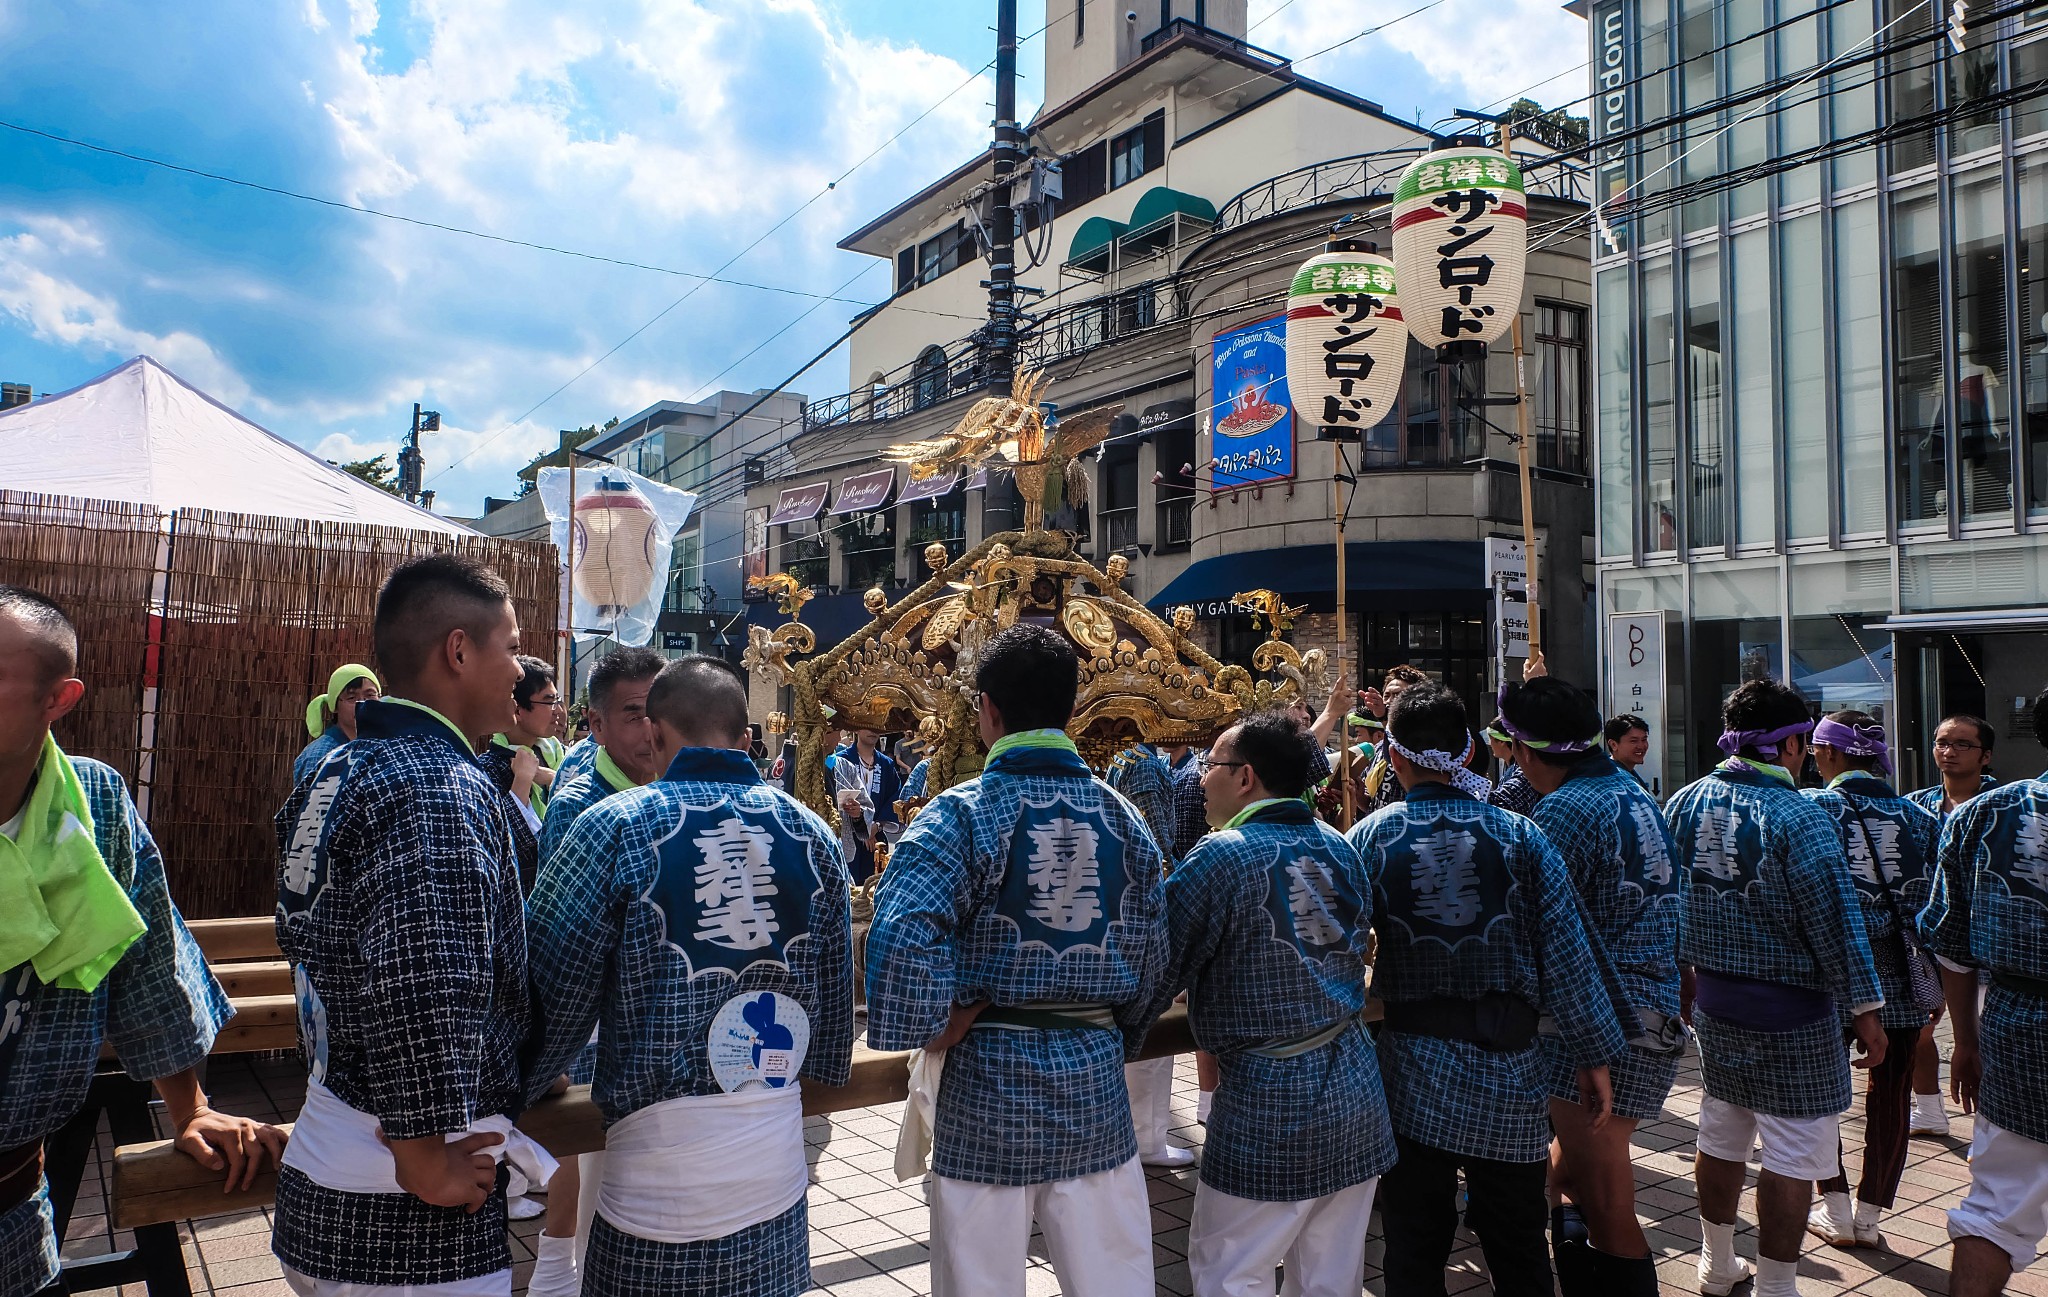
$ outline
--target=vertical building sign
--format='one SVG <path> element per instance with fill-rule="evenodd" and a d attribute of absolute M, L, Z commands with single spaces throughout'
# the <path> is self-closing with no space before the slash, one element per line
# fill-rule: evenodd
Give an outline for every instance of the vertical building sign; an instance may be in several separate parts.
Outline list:
<path fill-rule="evenodd" d="M 1665 614 L 1660 611 L 1612 614 L 1609 620 L 1607 717 L 1637 713 L 1650 725 L 1650 744 L 1644 765 L 1635 773 L 1661 798 L 1667 790 L 1662 778 L 1669 738 L 1665 701 Z"/>
<path fill-rule="evenodd" d="M 1491 536 L 1487 541 L 1487 578 L 1493 597 L 1495 613 L 1496 657 L 1503 664 L 1510 659 L 1526 659 L 1529 655 L 1529 616 L 1523 541 L 1518 539 Z M 1518 671 L 1505 678 L 1520 678 Z"/>
<path fill-rule="evenodd" d="M 1635 89 L 1631 81 L 1628 30 L 1629 0 L 1605 0 L 1593 8 L 1591 25 L 1595 83 L 1598 89 L 1591 116 L 1594 141 L 1594 201 L 1601 209 L 1619 199 L 1629 183 L 1629 159 L 1633 152 L 1627 136 L 1634 123 Z M 1628 223 L 1607 212 L 1607 221 L 1617 246 L 1613 251 L 1627 247 Z"/>
<path fill-rule="evenodd" d="M 746 509 L 743 515 L 743 581 L 768 575 L 768 519 L 771 511 L 766 506 Z"/>
<path fill-rule="evenodd" d="M 1226 490 L 1289 478 L 1294 474 L 1294 427 L 1286 376 L 1286 317 L 1278 316 L 1217 335 L 1213 341 L 1211 399 L 1213 468 L 1211 490 Z"/>

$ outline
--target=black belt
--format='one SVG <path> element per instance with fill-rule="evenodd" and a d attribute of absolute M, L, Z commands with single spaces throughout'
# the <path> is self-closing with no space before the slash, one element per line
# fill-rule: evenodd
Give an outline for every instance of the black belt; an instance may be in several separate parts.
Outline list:
<path fill-rule="evenodd" d="M 1109 1006 L 1084 1005 L 1031 1007 L 992 1005 L 976 1016 L 974 1026 L 1008 1027 L 1047 1030 L 1117 1030 Z"/>
<path fill-rule="evenodd" d="M 2048 1000 L 2048 980 L 2007 973 L 1993 973 L 1992 978 L 1993 984 L 2014 993 Z"/>
<path fill-rule="evenodd" d="M 44 1160 L 44 1143 L 41 1138 L 30 1143 L 0 1152 L 0 1214 L 4 1214 L 31 1200 L 42 1183 Z"/>
<path fill-rule="evenodd" d="M 1498 991 L 1470 1000 L 1445 997 L 1413 1001 L 1385 1002 L 1383 1030 L 1468 1042 L 1488 1051 L 1511 1053 L 1529 1049 L 1535 1040 L 1539 1018 L 1537 1008 L 1519 997 Z"/>

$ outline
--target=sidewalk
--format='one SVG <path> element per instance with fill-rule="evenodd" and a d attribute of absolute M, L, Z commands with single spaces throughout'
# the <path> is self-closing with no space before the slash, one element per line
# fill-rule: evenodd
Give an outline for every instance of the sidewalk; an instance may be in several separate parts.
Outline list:
<path fill-rule="evenodd" d="M 892 1168 L 899 1109 L 891 1106 L 810 1119 L 805 1126 L 814 1171 L 810 1202 L 814 1275 L 820 1291 L 840 1297 L 902 1297 L 929 1293 L 928 1222 L 921 1182 L 897 1183 Z M 1800 1271 L 1807 1296 L 1946 1294 L 1948 1249 L 1944 1212 L 1967 1186 L 1970 1120 L 1953 1113 L 1949 1140 L 1914 1139 L 1896 1213 L 1885 1217 L 1886 1249 L 1843 1251 L 1810 1240 Z M 1690 1171 L 1700 1095 L 1696 1066 L 1688 1063 L 1660 1121 L 1640 1127 L 1635 1139 L 1638 1206 L 1657 1256 L 1666 1294 L 1693 1294 L 1699 1238 Z M 184 1225 L 193 1292 L 228 1297 L 291 1297 L 268 1250 L 268 1213 L 249 1213 Z M 210 1077 L 215 1102 L 226 1110 L 283 1121 L 298 1111 L 304 1079 L 295 1060 L 260 1062 L 222 1059 Z M 1158 1292 L 1190 1294 L 1185 1235 L 1196 1181 L 1195 1172 L 1154 1172 L 1149 1173 Z M 127 1243 L 109 1233 L 103 1202 L 104 1165 L 88 1168 L 64 1253 L 85 1256 Z M 1196 1093 L 1192 1061 L 1183 1059 L 1176 1073 L 1174 1141 L 1199 1148 L 1203 1129 L 1193 1121 Z M 1452 1262 L 1451 1293 L 1490 1290 L 1476 1240 L 1462 1231 Z M 515 1223 L 516 1284 L 523 1290 L 540 1221 Z M 1036 1238 L 1027 1292 L 1054 1295 L 1060 1291 Z M 2014 1297 L 2048 1297 L 2048 1268 L 2038 1264 L 2008 1287 Z M 1858 1170 L 1862 1143 L 1860 1111 L 1843 1124 L 1851 1181 Z M 1738 1253 L 1755 1258 L 1753 1191 L 1745 1197 Z M 1367 1293 L 1380 1293 L 1378 1219 L 1368 1245 Z M 122 1297 L 145 1297 L 141 1286 L 129 1286 Z M 110 1152 L 103 1132 L 100 1159 Z"/>

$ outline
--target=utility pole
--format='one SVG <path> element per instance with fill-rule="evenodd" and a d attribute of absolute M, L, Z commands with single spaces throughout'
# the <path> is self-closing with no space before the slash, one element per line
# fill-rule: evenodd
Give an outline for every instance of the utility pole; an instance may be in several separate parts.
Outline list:
<path fill-rule="evenodd" d="M 413 407 L 411 428 L 407 440 L 398 457 L 398 483 L 401 495 L 410 503 L 421 503 L 423 488 L 423 456 L 420 449 L 421 433 L 438 431 L 440 427 L 440 412 L 423 410 L 421 404 L 416 402 Z"/>
<path fill-rule="evenodd" d="M 989 279 L 983 282 L 989 293 L 985 376 L 989 387 L 1005 395 L 1010 391 L 1014 374 L 1017 319 L 1014 253 L 1015 217 L 1012 203 L 1013 177 L 1019 163 L 1028 156 L 1025 136 L 1016 123 L 1016 0 L 998 0 L 997 47 L 995 70 L 996 107 L 992 151 L 991 227 L 989 234 Z"/>

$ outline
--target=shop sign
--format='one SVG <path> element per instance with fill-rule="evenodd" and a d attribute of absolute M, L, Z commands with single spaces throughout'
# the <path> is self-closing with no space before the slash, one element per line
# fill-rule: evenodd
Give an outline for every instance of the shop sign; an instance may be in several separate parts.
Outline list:
<path fill-rule="evenodd" d="M 1641 715 L 1650 726 L 1650 743 L 1645 763 L 1636 773 L 1660 798 L 1663 791 L 1661 776 L 1669 738 L 1665 705 L 1665 615 L 1660 611 L 1612 614 L 1609 620 L 1607 717 L 1630 713 Z"/>
<path fill-rule="evenodd" d="M 1526 659 L 1529 655 L 1529 618 L 1523 541 L 1515 539 L 1490 536 L 1487 543 L 1487 578 L 1494 597 L 1497 660 Z"/>
<path fill-rule="evenodd" d="M 1214 415 L 1211 451 L 1214 458 L 1211 490 L 1230 490 L 1294 476 L 1294 427 L 1286 376 L 1286 323 L 1282 315 L 1216 335 L 1213 343 L 1211 397 Z"/>

